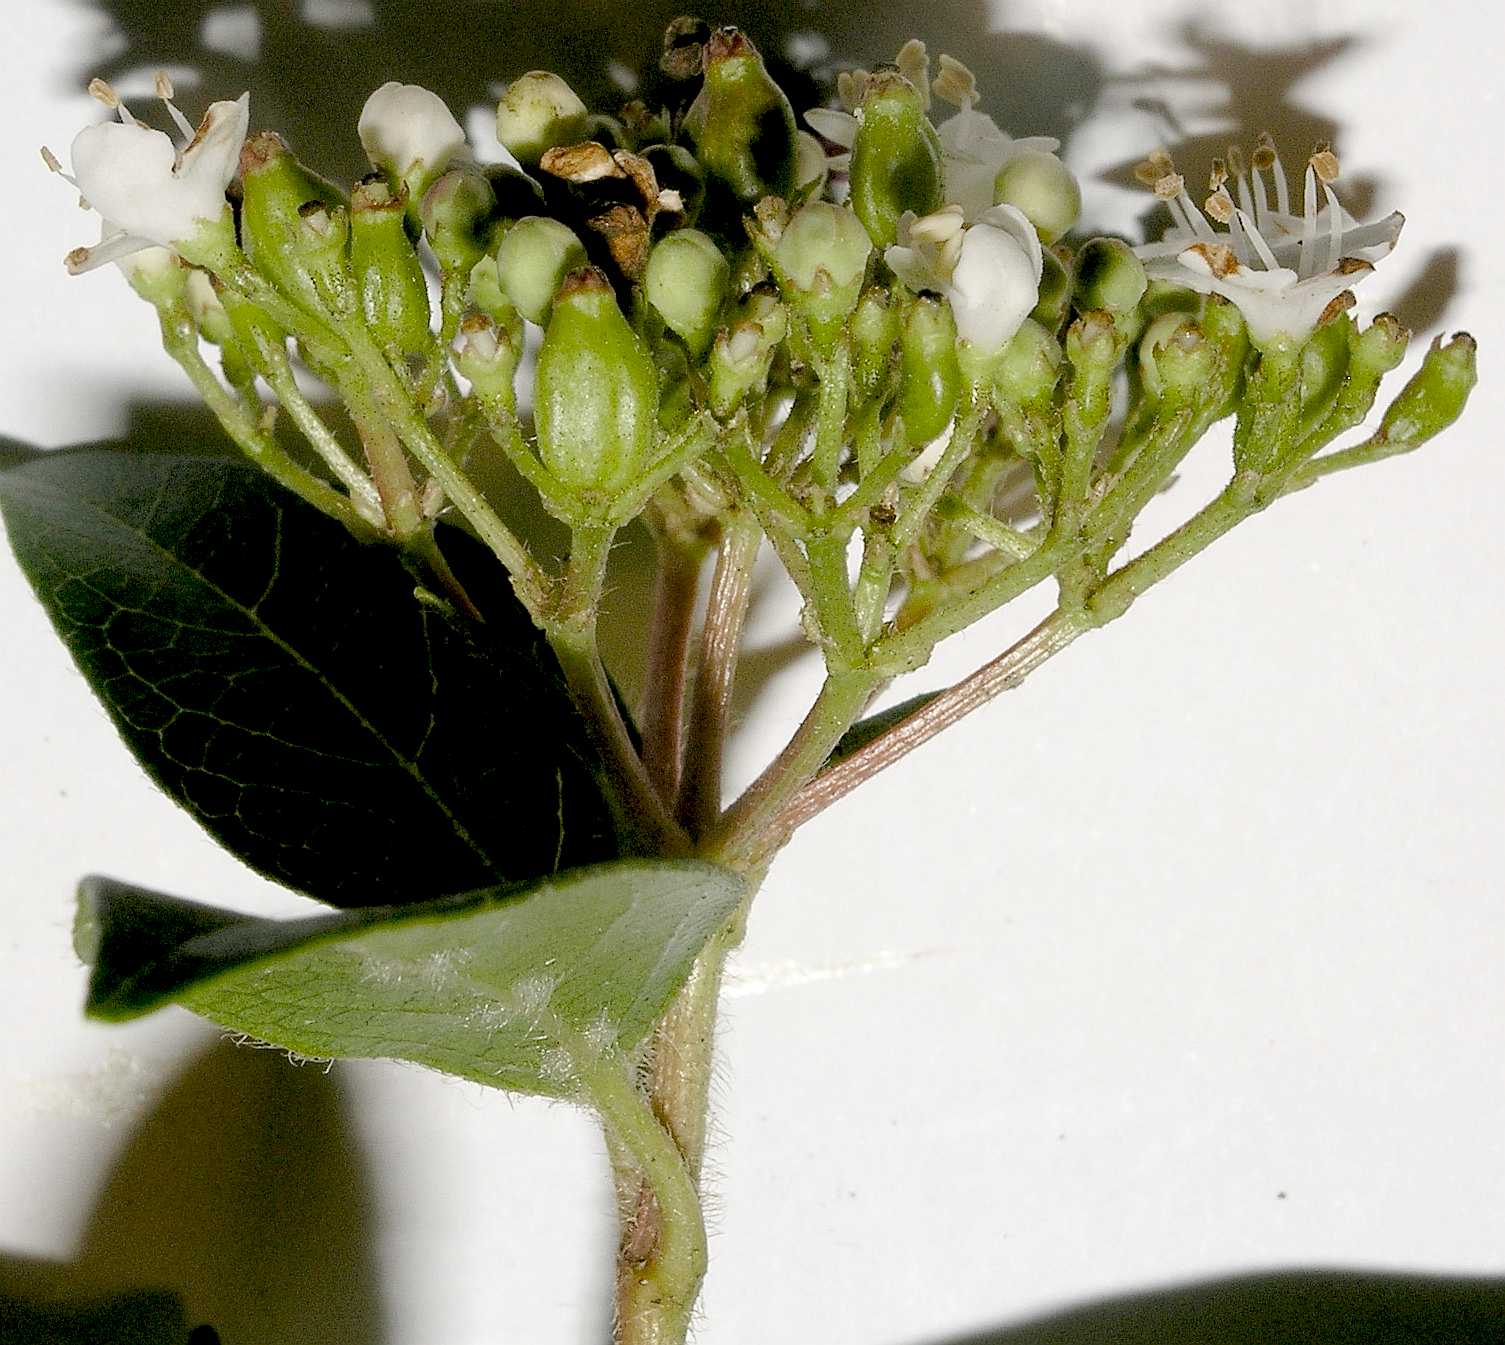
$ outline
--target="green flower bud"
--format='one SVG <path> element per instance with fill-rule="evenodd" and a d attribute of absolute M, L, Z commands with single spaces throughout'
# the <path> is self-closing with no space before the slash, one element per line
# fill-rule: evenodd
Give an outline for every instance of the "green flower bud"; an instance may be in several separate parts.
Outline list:
<path fill-rule="evenodd" d="M 1376 317 L 1371 325 L 1362 331 L 1352 327 L 1349 333 L 1351 365 L 1377 375 L 1390 372 L 1402 362 L 1409 344 L 1410 333 L 1392 313 L 1382 313 Z"/>
<path fill-rule="evenodd" d="M 514 376 L 523 351 L 523 339 L 520 319 L 510 329 L 481 314 L 470 314 L 462 323 L 452 351 L 452 359 L 455 369 L 472 384 L 475 394 L 483 400 L 500 400 L 510 412 L 515 408 Z"/>
<path fill-rule="evenodd" d="M 720 310 L 728 292 L 731 266 L 710 237 L 694 229 L 680 229 L 664 237 L 653 248 L 645 273 L 645 291 L 649 302 L 697 359 L 704 354 L 711 340 Z"/>
<path fill-rule="evenodd" d="M 765 291 L 755 291 L 741 307 L 737 321 L 718 332 L 707 361 L 710 405 L 714 413 L 725 420 L 747 394 L 760 395 L 766 384 L 773 355 L 788 333 L 787 312 L 775 297 Z"/>
<path fill-rule="evenodd" d="M 872 244 L 860 220 L 848 209 L 818 200 L 804 206 L 789 220 L 774 250 L 774 262 L 785 298 L 804 318 L 817 345 L 830 349 L 859 299 Z"/>
<path fill-rule="evenodd" d="M 507 326 L 515 322 L 520 326 L 522 319 L 502 286 L 495 258 L 488 255 L 482 257 L 471 270 L 466 291 L 466 299 L 468 306 L 489 317 L 500 325 Z"/>
<path fill-rule="evenodd" d="M 850 206 L 866 228 L 874 246 L 881 248 L 896 244 L 898 220 L 906 209 L 923 218 L 942 206 L 942 153 L 936 131 L 928 119 L 921 95 L 905 77 L 896 71 L 880 71 L 870 76 L 857 114 L 858 124 L 850 165 Z"/>
<path fill-rule="evenodd" d="M 1073 286 L 1072 273 L 1054 250 L 1046 248 L 1042 250 L 1042 273 L 1039 292 L 1039 301 L 1030 316 L 1039 324 L 1050 331 L 1058 331 L 1070 310 Z"/>
<path fill-rule="evenodd" d="M 1460 416 L 1477 381 L 1477 345 L 1469 333 L 1460 332 L 1447 342 L 1440 334 L 1433 340 L 1420 369 L 1401 391 L 1384 414 L 1375 440 L 1398 448 L 1417 447 L 1449 426 Z"/>
<path fill-rule="evenodd" d="M 201 336 L 212 344 L 219 346 L 236 346 L 237 338 L 234 325 L 209 273 L 198 269 L 187 271 L 183 291 L 189 312 Z"/>
<path fill-rule="evenodd" d="M 1351 341 L 1354 331 L 1353 323 L 1346 312 L 1341 312 L 1316 326 L 1300 353 L 1299 387 L 1302 425 L 1307 430 L 1333 405 L 1347 373 L 1351 356 Z"/>
<path fill-rule="evenodd" d="M 851 329 L 853 379 L 862 399 L 869 399 L 879 394 L 887 382 L 891 371 L 894 351 L 900 332 L 899 314 L 887 291 L 880 288 L 871 288 L 863 294 L 853 315 Z"/>
<path fill-rule="evenodd" d="M 655 144 L 645 149 L 642 155 L 652 167 L 661 193 L 673 192 L 677 194 L 682 206 L 681 217 L 688 225 L 694 225 L 700 214 L 706 194 L 705 174 L 695 156 L 681 145 Z"/>
<path fill-rule="evenodd" d="M 491 225 L 495 216 L 496 194 L 484 172 L 472 164 L 450 169 L 438 178 L 424 196 L 420 208 L 422 228 L 442 271 L 447 274 L 470 271 L 487 251 Z"/>
<path fill-rule="evenodd" d="M 1064 353 L 1060 344 L 1050 330 L 1033 319 L 1026 319 L 1005 349 L 995 374 L 995 389 L 1000 400 L 1011 404 L 1027 405 L 1051 394 L 1058 382 Z"/>
<path fill-rule="evenodd" d="M 409 358 L 428 358 L 434 353 L 435 339 L 431 331 L 428 288 L 419 257 L 406 231 L 407 189 L 393 193 L 385 180 L 376 177 L 359 183 L 352 194 L 350 213 L 350 261 L 359 289 L 362 315 L 378 344 L 394 363 Z"/>
<path fill-rule="evenodd" d="M 549 217 L 533 216 L 520 220 L 502 236 L 495 253 L 497 268 L 502 288 L 517 310 L 528 320 L 541 324 L 546 320 L 550 305 L 566 274 L 587 264 L 584 248 L 577 236 L 565 225 Z"/>
<path fill-rule="evenodd" d="M 900 379 L 898 405 L 909 444 L 916 447 L 934 440 L 952 421 L 960 398 L 962 374 L 957 354 L 956 322 L 949 305 L 940 297 L 927 292 L 920 294 L 912 306 L 900 342 Z"/>
<path fill-rule="evenodd" d="M 175 308 L 184 298 L 186 285 L 191 273 L 171 249 L 153 247 L 134 254 L 122 260 L 120 267 L 132 289 L 141 297 L 158 309 Z"/>
<path fill-rule="evenodd" d="M 1217 348 L 1196 322 L 1168 313 L 1151 325 L 1140 344 L 1140 358 L 1146 373 L 1145 384 L 1157 397 L 1172 393 L 1192 396 L 1205 386 L 1214 374 L 1217 361 Z"/>
<path fill-rule="evenodd" d="M 588 113 L 584 104 L 562 78 L 549 72 L 531 70 L 509 86 L 499 104 L 496 119 L 496 138 L 527 168 L 535 168 L 544 152 L 552 147 L 570 144 L 588 138 Z"/>
<path fill-rule="evenodd" d="M 596 268 L 587 267 L 569 274 L 554 303 L 538 358 L 535 381 L 534 407 L 540 457 L 556 480 L 588 507 L 605 505 L 633 484 L 652 460 L 658 404 L 658 380 L 651 356 L 620 310 L 609 282 Z"/>
<path fill-rule="evenodd" d="M 1144 295 L 1148 284 L 1144 266 L 1129 246 L 1120 239 L 1103 237 L 1090 240 L 1078 252 L 1075 262 L 1074 292 L 1076 306 L 1081 311 L 1100 309 L 1116 313 L 1134 310 Z"/>
<path fill-rule="evenodd" d="M 1102 310 L 1090 310 L 1083 313 L 1071 324 L 1066 333 L 1065 352 L 1072 365 L 1097 381 L 1105 380 L 1116 363 L 1118 348 L 1112 315 Z"/>
<path fill-rule="evenodd" d="M 793 110 L 779 85 L 770 77 L 753 43 L 734 27 L 714 30 L 705 48 L 704 85 L 686 118 L 685 127 L 695 142 L 699 158 L 709 175 L 719 181 L 742 206 L 749 206 L 765 195 L 790 196 L 794 184 L 797 155 L 796 124 Z"/>
<path fill-rule="evenodd" d="M 241 225 L 243 249 L 255 266 L 290 298 L 317 312 L 354 311 L 354 284 L 344 260 L 348 227 L 342 195 L 334 186 L 306 170 L 276 133 L 261 132 L 247 140 L 242 150 L 240 168 L 243 187 Z"/>
<path fill-rule="evenodd" d="M 1074 176 L 1055 154 L 1040 150 L 1022 150 L 1012 155 L 999 170 L 994 182 L 994 204 L 1011 204 L 1024 213 L 1035 226 L 1043 242 L 1049 244 L 1067 232 L 1080 214 L 1081 204 L 1080 188 Z"/>

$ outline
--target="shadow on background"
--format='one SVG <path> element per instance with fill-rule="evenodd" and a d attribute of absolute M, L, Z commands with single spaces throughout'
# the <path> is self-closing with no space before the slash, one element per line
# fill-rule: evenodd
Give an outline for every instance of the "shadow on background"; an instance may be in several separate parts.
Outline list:
<path fill-rule="evenodd" d="M 379 1288 L 371 1251 L 372 1202 L 338 1082 L 318 1065 L 292 1066 L 281 1052 L 240 1048 L 221 1041 L 193 1061 L 140 1124 L 106 1180 L 72 1263 L 57 1264 L 0 1257 L 0 1345 L 186 1345 L 191 1327 L 209 1325 L 224 1345 L 377 1345 L 384 1340 Z M 207 1334 L 199 1333 L 192 1345 L 211 1345 Z"/>
<path fill-rule="evenodd" d="M 930 1345 L 1499 1345 L 1505 1341 L 1505 1279 L 1463 1278 L 1334 1270 L 1281 1272 L 1209 1281 L 1106 1300 L 1015 1326 L 925 1344 Z"/>

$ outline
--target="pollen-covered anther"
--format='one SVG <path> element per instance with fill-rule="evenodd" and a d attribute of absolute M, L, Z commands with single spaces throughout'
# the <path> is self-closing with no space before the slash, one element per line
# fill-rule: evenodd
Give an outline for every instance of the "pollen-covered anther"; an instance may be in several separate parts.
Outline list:
<path fill-rule="evenodd" d="M 1278 157 L 1272 137 L 1268 131 L 1259 132 L 1256 146 L 1251 159 L 1253 168 L 1257 171 L 1267 171 L 1274 167 L 1277 161 Z"/>
<path fill-rule="evenodd" d="M 1218 222 L 1226 225 L 1231 223 L 1235 214 L 1235 206 L 1231 198 L 1219 183 L 1204 201 L 1204 209 L 1206 214 Z"/>
<path fill-rule="evenodd" d="M 169 75 L 164 71 L 158 71 L 154 73 L 153 80 L 154 91 L 157 98 L 164 102 L 170 102 L 175 96 L 174 86 Z"/>
<path fill-rule="evenodd" d="M 925 43 L 918 38 L 911 38 L 903 44 L 896 56 L 895 63 L 900 72 L 918 92 L 924 109 L 928 111 L 931 94 L 929 72 L 930 63 Z"/>
<path fill-rule="evenodd" d="M 1309 163 L 1319 180 L 1325 185 L 1335 182 L 1339 178 L 1340 167 L 1338 158 L 1328 145 L 1322 144 L 1317 147 L 1309 159 Z"/>
<path fill-rule="evenodd" d="M 932 87 L 935 96 L 961 109 L 971 109 L 981 100 L 974 73 L 964 64 L 947 54 L 942 54 L 939 60 L 940 73 L 933 82 Z"/>
<path fill-rule="evenodd" d="M 1174 200 L 1181 195 L 1185 187 L 1184 178 L 1178 173 L 1168 173 L 1155 181 L 1152 185 L 1154 193 L 1159 199 Z"/>
<path fill-rule="evenodd" d="M 112 111 L 121 108 L 121 100 L 111 85 L 102 78 L 94 77 L 87 85 L 87 93 Z"/>
<path fill-rule="evenodd" d="M 1221 190 L 1229 179 L 1227 167 L 1224 159 L 1214 157 L 1209 174 L 1208 191 L 1215 194 Z"/>

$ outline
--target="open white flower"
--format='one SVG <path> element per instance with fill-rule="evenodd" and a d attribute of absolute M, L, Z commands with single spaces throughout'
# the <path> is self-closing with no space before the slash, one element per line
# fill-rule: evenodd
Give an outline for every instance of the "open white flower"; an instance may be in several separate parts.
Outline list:
<path fill-rule="evenodd" d="M 1168 154 L 1159 150 L 1135 171 L 1167 204 L 1175 223 L 1161 242 L 1136 248 L 1149 276 L 1205 293 L 1217 293 L 1237 305 L 1257 346 L 1305 339 L 1335 300 L 1369 272 L 1395 246 L 1405 219 L 1398 211 L 1370 225 L 1359 225 L 1342 207 L 1331 185 L 1340 172 L 1337 156 L 1325 146 L 1312 153 L 1305 170 L 1302 214 L 1291 214 L 1287 179 L 1270 137 L 1261 136 L 1248 172 L 1242 154 L 1233 148 L 1227 160 L 1214 160 L 1209 195 L 1201 209 L 1192 201 Z M 1273 180 L 1275 203 L 1271 208 L 1265 173 Z M 1318 209 L 1319 187 L 1325 204 Z M 1238 202 L 1227 187 L 1232 181 Z"/>
<path fill-rule="evenodd" d="M 412 191 L 415 178 L 429 183 L 458 158 L 469 157 L 465 132 L 441 97 L 422 86 L 389 81 L 373 92 L 365 102 L 358 123 L 358 135 L 372 166 L 410 185 Z"/>
<path fill-rule="evenodd" d="M 238 170 L 240 151 L 249 126 L 249 95 L 213 103 L 196 131 L 173 103 L 171 83 L 159 74 L 156 88 L 185 141 L 176 148 L 169 136 L 136 120 L 110 87 L 101 80 L 92 81 L 89 92 L 116 111 L 120 120 L 87 127 L 75 137 L 70 152 L 73 174 L 64 173 L 54 157 L 44 149 L 47 164 L 75 185 L 86 203 L 105 219 L 104 236 L 96 247 L 76 249 L 68 258 L 69 271 L 79 273 L 157 245 L 183 252 L 205 230 L 229 230 L 231 221 L 225 191 Z"/>
<path fill-rule="evenodd" d="M 909 211 L 898 222 L 898 242 L 883 253 L 888 264 L 911 291 L 937 291 L 949 300 L 955 317 L 958 337 L 984 356 L 1003 350 L 1038 302 L 1044 255 L 1034 226 L 1017 208 L 1005 205 L 988 208 L 967 226 L 961 206 L 954 204 L 919 220 Z"/>

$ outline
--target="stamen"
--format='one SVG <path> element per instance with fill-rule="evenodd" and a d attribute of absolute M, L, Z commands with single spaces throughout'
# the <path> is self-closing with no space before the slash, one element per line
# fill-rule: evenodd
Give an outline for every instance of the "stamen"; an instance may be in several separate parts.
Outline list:
<path fill-rule="evenodd" d="M 1193 232 L 1201 239 L 1216 240 L 1217 235 L 1200 210 L 1185 191 L 1183 185 L 1178 197 L 1190 221 Z"/>
<path fill-rule="evenodd" d="M 1173 197 L 1162 198 L 1171 214 L 1176 227 L 1186 233 L 1194 232 L 1188 219 L 1178 200 Z"/>
<path fill-rule="evenodd" d="M 1172 172 L 1166 174 L 1159 178 L 1152 184 L 1155 195 L 1166 200 L 1173 200 L 1184 194 L 1184 179 L 1178 174 Z"/>
<path fill-rule="evenodd" d="M 1231 198 L 1223 187 L 1219 186 L 1208 195 L 1203 204 L 1203 209 L 1208 216 L 1219 223 L 1227 225 L 1234 219 L 1236 209 Z"/>
<path fill-rule="evenodd" d="M 90 248 L 79 247 L 65 256 L 65 266 L 71 275 L 82 274 L 146 249 L 154 245 L 150 241 L 131 237 L 122 232 Z"/>
<path fill-rule="evenodd" d="M 1263 174 L 1256 166 L 1253 176 L 1253 189 L 1255 201 L 1254 217 L 1259 228 L 1263 230 L 1267 225 L 1269 210 L 1268 199 Z"/>
<path fill-rule="evenodd" d="M 165 71 L 157 71 L 154 77 L 154 88 L 157 96 L 166 107 L 175 124 L 188 143 L 192 143 L 196 134 L 195 128 L 173 102 L 174 88 L 171 80 Z"/>
<path fill-rule="evenodd" d="M 1254 214 L 1254 209 L 1248 179 L 1246 162 L 1241 148 L 1235 144 L 1230 144 L 1227 151 L 1227 169 L 1236 183 L 1240 208 L 1247 214 Z"/>
<path fill-rule="evenodd" d="M 1248 264 L 1250 252 L 1250 245 L 1238 211 L 1232 206 L 1232 202 L 1225 195 L 1222 199 L 1226 202 L 1227 217 L 1221 221 L 1229 226 L 1229 241 L 1240 264 Z"/>
<path fill-rule="evenodd" d="M 1329 272 L 1336 270 L 1341 257 L 1343 229 L 1342 211 L 1335 193 L 1324 178 L 1322 188 L 1326 199 L 1329 217 L 1328 243 L 1324 269 Z"/>
<path fill-rule="evenodd" d="M 1315 273 L 1315 250 L 1317 234 L 1316 223 L 1316 189 L 1317 181 L 1314 169 L 1309 165 L 1305 175 L 1303 221 L 1298 277 L 1304 280 Z"/>
<path fill-rule="evenodd" d="M 1274 177 L 1276 189 L 1276 209 L 1283 214 L 1290 214 L 1287 176 L 1272 139 L 1269 145 L 1272 157 L 1272 173 Z"/>
<path fill-rule="evenodd" d="M 1272 271 L 1279 268 L 1277 259 L 1259 229 L 1249 219 L 1247 215 L 1241 212 L 1241 222 L 1249 240 L 1265 268 Z"/>
<path fill-rule="evenodd" d="M 102 78 L 94 77 L 87 86 L 87 93 L 113 111 L 120 106 L 120 99 L 111 86 Z"/>
<path fill-rule="evenodd" d="M 1321 182 L 1325 185 L 1334 182 L 1338 179 L 1340 170 L 1337 156 L 1325 142 L 1315 148 L 1309 162 Z"/>
<path fill-rule="evenodd" d="M 1237 144 L 1229 144 L 1226 156 L 1229 171 L 1234 178 L 1241 178 L 1245 176 L 1247 169 L 1242 150 Z"/>
<path fill-rule="evenodd" d="M 40 150 L 41 156 L 49 171 L 58 175 L 74 186 L 78 185 L 75 177 L 64 170 L 60 162 L 49 148 L 44 145 Z"/>
<path fill-rule="evenodd" d="M 932 88 L 936 96 L 962 110 L 974 108 L 980 99 L 975 77 L 968 67 L 946 53 L 939 58 L 940 73 L 933 82 Z"/>

